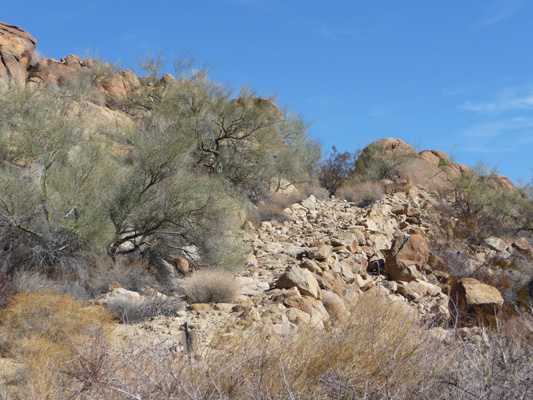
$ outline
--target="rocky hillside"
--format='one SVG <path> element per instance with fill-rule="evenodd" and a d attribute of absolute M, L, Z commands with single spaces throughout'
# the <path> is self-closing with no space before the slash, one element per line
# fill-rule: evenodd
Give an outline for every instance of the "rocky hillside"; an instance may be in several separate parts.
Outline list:
<path fill-rule="evenodd" d="M 302 132 L 302 123 L 292 120 L 270 101 L 249 95 L 230 100 L 208 81 L 136 76 L 130 71 L 118 71 L 107 64 L 70 55 L 58 61 L 35 55 L 36 39 L 20 28 L 0 22 L 0 82 L 3 87 L 0 162 L 0 398 L 158 399 L 343 398 L 533 398 L 531 350 L 533 285 L 532 206 L 529 197 L 504 176 L 484 173 L 454 162 L 439 150 L 417 151 L 399 139 L 383 139 L 363 149 L 354 166 L 355 173 L 334 196 L 323 196 L 325 190 L 290 179 L 305 173 L 305 181 L 312 181 L 313 147 L 305 138 L 292 142 L 285 133 Z M 240 266 L 230 273 L 218 266 Z"/>

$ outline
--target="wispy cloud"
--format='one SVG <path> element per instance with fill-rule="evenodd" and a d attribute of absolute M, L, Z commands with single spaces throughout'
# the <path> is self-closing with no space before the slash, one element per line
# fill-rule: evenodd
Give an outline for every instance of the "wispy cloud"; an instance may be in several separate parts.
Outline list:
<path fill-rule="evenodd" d="M 523 87 L 506 89 L 496 100 L 487 102 L 467 102 L 459 107 L 460 109 L 470 111 L 485 113 L 498 113 L 510 111 L 531 110 L 533 109 L 533 88 L 530 86 L 525 86 Z"/>
<path fill-rule="evenodd" d="M 494 102 L 482 103 L 475 103 L 467 102 L 459 108 L 465 110 L 488 113 L 493 112 L 500 112 L 516 110 L 526 110 L 533 109 L 533 94 L 525 97 L 508 99 Z"/>
<path fill-rule="evenodd" d="M 306 99 L 306 103 L 322 108 L 327 108 L 342 105 L 346 103 L 345 97 L 334 95 L 321 95 L 319 96 L 313 96 Z"/>
<path fill-rule="evenodd" d="M 485 14 L 482 18 L 476 25 L 477 28 L 483 28 L 488 27 L 494 25 L 511 17 L 518 13 L 518 12 L 522 7 L 524 1 L 520 0 L 500 0 L 490 4 Z"/>
<path fill-rule="evenodd" d="M 336 40 L 340 40 L 344 38 L 359 39 L 362 37 L 361 33 L 354 29 L 350 27 L 336 26 L 332 26 L 325 23 L 317 18 L 313 18 L 303 17 L 295 20 L 294 23 L 295 26 L 303 28 L 320 37 L 332 39 Z"/>
<path fill-rule="evenodd" d="M 533 132 L 533 118 L 512 118 L 512 119 L 496 121 L 486 123 L 476 124 L 465 132 L 466 136 L 474 138 L 494 138 L 504 135 L 514 134 L 519 136 L 526 135 L 531 136 Z"/>

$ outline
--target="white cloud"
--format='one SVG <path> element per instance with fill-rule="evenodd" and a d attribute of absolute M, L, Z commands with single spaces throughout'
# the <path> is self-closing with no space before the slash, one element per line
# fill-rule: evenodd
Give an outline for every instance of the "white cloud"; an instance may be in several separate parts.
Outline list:
<path fill-rule="evenodd" d="M 528 110 L 533 109 L 533 95 L 523 96 L 525 97 L 516 98 L 512 98 L 500 100 L 500 101 L 484 103 L 474 103 L 468 102 L 460 107 L 462 109 L 471 111 L 488 113 L 495 112 L 500 112 L 518 110 Z"/>
<path fill-rule="evenodd" d="M 494 138 L 505 134 L 508 135 L 513 133 L 520 136 L 527 134 L 528 136 L 533 134 L 533 118 L 514 118 L 506 120 L 496 121 L 487 123 L 477 124 L 465 132 L 466 136 L 474 138 Z"/>
<path fill-rule="evenodd" d="M 523 1 L 519 0 L 500 0 L 495 2 L 489 6 L 485 15 L 476 25 L 479 28 L 489 27 L 509 18 L 515 15 L 522 7 Z"/>

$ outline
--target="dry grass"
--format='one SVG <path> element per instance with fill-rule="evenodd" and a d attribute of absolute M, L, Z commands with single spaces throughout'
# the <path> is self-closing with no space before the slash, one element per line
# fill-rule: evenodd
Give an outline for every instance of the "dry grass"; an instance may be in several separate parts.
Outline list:
<path fill-rule="evenodd" d="M 360 207 L 365 207 L 373 204 L 384 197 L 384 191 L 382 185 L 377 182 L 368 181 L 366 182 L 348 184 L 343 186 L 336 191 L 335 196 L 353 203 Z"/>
<path fill-rule="evenodd" d="M 338 322 L 328 330 L 301 329 L 298 333 L 276 333 L 267 325 L 259 324 L 250 330 L 235 328 L 218 334 L 208 349 L 200 351 L 192 360 L 170 341 L 152 341 L 145 334 L 114 341 L 102 330 L 80 342 L 69 341 L 67 350 L 51 356 L 50 350 L 39 342 L 29 353 L 45 353 L 46 357 L 27 357 L 26 385 L 19 381 L 18 396 L 4 396 L 10 398 L 49 398 L 99 399 L 344 399 L 504 399 L 531 398 L 533 387 L 530 377 L 533 372 L 531 337 L 533 333 L 531 318 L 521 320 L 498 332 L 462 339 L 458 336 L 443 342 L 429 338 L 426 327 L 419 324 L 416 312 L 403 302 L 392 303 L 387 299 L 371 292 L 362 296 L 353 308 L 352 318 L 343 322 Z M 17 328 L 26 339 L 36 329 Z M 53 331 L 45 331 L 50 343 Z M 10 316 L 9 325 L 18 326 Z M 38 361 L 35 368 L 31 366 L 34 360 Z"/>
<path fill-rule="evenodd" d="M 64 387 L 65 377 L 62 372 L 67 366 L 72 357 L 72 350 L 78 347 L 95 336 L 107 335 L 110 318 L 101 308 L 83 306 L 68 296 L 49 293 L 21 293 L 12 297 L 10 304 L 2 310 L 0 331 L 3 336 L 1 353 L 24 364 L 24 373 L 20 375 L 20 381 L 15 383 L 7 398 L 36 399 L 61 398 Z"/>
<path fill-rule="evenodd" d="M 189 277 L 181 281 L 181 291 L 188 301 L 192 303 L 230 303 L 236 300 L 239 292 L 239 288 L 235 280 L 235 276 L 229 271 L 218 269 L 203 269 L 195 272 Z"/>

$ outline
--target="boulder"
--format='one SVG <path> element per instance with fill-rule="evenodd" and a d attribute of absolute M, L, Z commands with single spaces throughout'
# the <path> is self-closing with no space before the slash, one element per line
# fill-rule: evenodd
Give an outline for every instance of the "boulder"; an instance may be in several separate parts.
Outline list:
<path fill-rule="evenodd" d="M 492 249 L 501 252 L 505 251 L 508 247 L 505 241 L 499 238 L 495 237 L 489 237 L 484 240 L 485 244 L 486 244 Z"/>
<path fill-rule="evenodd" d="M 397 238 L 387 260 L 385 267 L 386 274 L 392 279 L 398 281 L 404 281 L 408 282 L 422 277 L 420 272 L 429 259 L 429 249 L 426 238 L 421 234 L 415 234 L 411 235 L 403 234 Z"/>
<path fill-rule="evenodd" d="M 16 26 L 0 22 L 0 82 L 11 82 L 18 85 L 23 86 L 26 81 L 28 67 L 29 67 L 32 60 L 34 51 L 36 46 L 36 40 L 27 32 Z"/>
<path fill-rule="evenodd" d="M 276 281 L 275 286 L 281 289 L 289 289 L 296 286 L 302 295 L 310 296 L 316 299 L 321 299 L 321 290 L 317 281 L 314 276 L 309 270 L 297 267 L 290 268 Z"/>
<path fill-rule="evenodd" d="M 474 320 L 488 322 L 493 321 L 495 315 L 501 308 L 504 301 L 498 289 L 492 286 L 483 283 L 473 278 L 463 278 L 453 285 L 450 292 L 449 309 L 451 316 L 461 321 L 470 321 Z"/>
<path fill-rule="evenodd" d="M 114 286 L 113 290 L 96 300 L 96 304 L 104 306 L 112 306 L 118 303 L 125 302 L 137 302 L 142 300 L 142 298 L 138 292 L 130 291 L 123 288 Z"/>
<path fill-rule="evenodd" d="M 528 257 L 533 257 L 533 249 L 529 243 L 526 238 L 521 238 L 512 243 L 512 247 L 525 255 L 530 256 Z"/>

